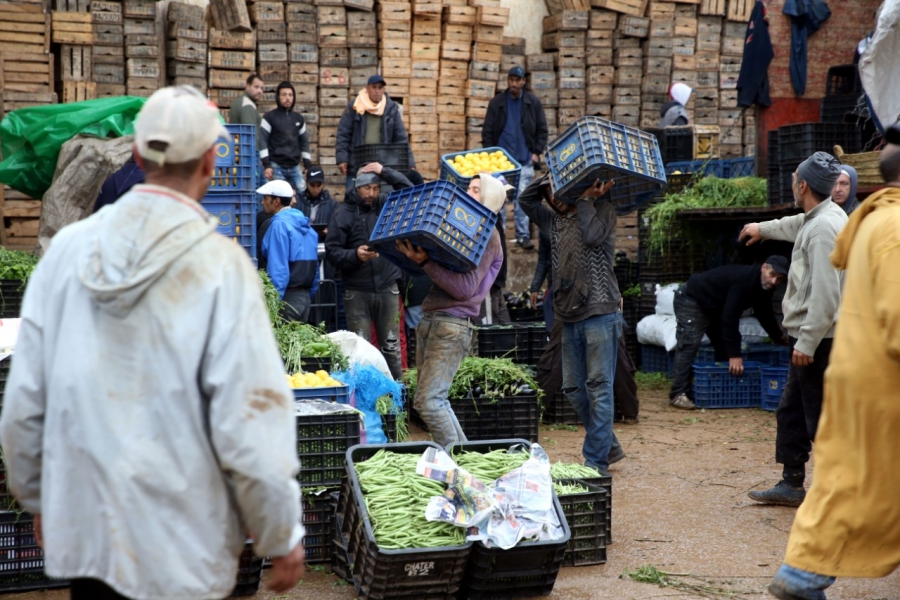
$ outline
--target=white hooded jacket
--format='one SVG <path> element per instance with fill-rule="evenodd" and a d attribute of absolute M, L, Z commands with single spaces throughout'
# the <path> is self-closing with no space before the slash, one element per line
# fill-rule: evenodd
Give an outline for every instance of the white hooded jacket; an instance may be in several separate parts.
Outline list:
<path fill-rule="evenodd" d="M 61 230 L 33 274 L 23 301 L 21 330 L 4 399 L 0 431 L 9 486 L 25 510 L 42 514 L 46 573 L 52 577 L 100 579 L 125 596 L 139 600 L 223 598 L 230 594 L 236 580 L 237 558 L 248 534 L 254 536 L 257 555 L 286 556 L 302 538 L 293 402 L 267 316 L 257 273 L 244 251 L 232 241 L 215 233 L 216 223 L 197 202 L 165 188 L 142 184 L 92 217 Z"/>

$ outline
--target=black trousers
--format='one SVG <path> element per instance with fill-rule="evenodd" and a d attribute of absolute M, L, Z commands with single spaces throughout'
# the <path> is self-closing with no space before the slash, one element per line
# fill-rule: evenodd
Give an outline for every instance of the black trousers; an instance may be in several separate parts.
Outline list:
<path fill-rule="evenodd" d="M 808 462 L 821 412 L 823 399 L 824 375 L 827 368 L 833 340 L 825 337 L 820 343 L 813 356 L 814 362 L 806 367 L 790 366 L 787 381 L 776 414 L 777 426 L 776 449 L 776 462 L 789 467 L 801 467 Z M 790 337 L 790 346 L 792 350 L 797 339 Z"/>
<path fill-rule="evenodd" d="M 119 594 L 112 588 L 100 580 L 82 578 L 84 579 L 74 579 L 71 583 L 70 596 L 71 600 L 129 600 L 128 598 Z"/>
<path fill-rule="evenodd" d="M 728 360 L 721 334 L 721 320 L 717 317 L 713 318 L 705 314 L 695 300 L 686 294 L 683 286 L 675 292 L 674 303 L 674 310 L 676 318 L 676 343 L 672 387 L 669 394 L 671 401 L 682 393 L 692 398 L 692 366 L 705 334 L 709 337 L 714 349 L 717 361 Z"/>

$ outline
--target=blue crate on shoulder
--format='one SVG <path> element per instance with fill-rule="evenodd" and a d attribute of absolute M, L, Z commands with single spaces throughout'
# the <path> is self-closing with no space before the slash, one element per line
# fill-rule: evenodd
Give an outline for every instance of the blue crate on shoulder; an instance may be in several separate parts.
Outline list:
<path fill-rule="evenodd" d="M 256 258 L 257 242 L 256 229 L 256 195 L 253 191 L 238 192 L 209 194 L 201 200 L 201 204 L 208 213 L 217 219 L 217 232 L 232 239 L 244 248 L 252 258 Z"/>
<path fill-rule="evenodd" d="M 728 363 L 694 363 L 693 402 L 699 408 L 751 408 L 760 406 L 760 364 L 745 360 L 743 376 L 734 376 L 729 373 Z"/>
<path fill-rule="evenodd" d="M 663 347 L 650 344 L 640 344 L 641 354 L 641 370 L 646 373 L 666 373 L 671 379 L 674 371 L 674 351 L 669 352 Z"/>
<path fill-rule="evenodd" d="M 392 192 L 388 197 L 370 238 L 372 245 L 389 260 L 406 271 L 416 274 L 421 273 L 421 268 L 396 249 L 396 240 L 405 240 L 426 250 L 430 259 L 441 266 L 457 272 L 469 272 L 478 266 L 495 226 L 497 215 L 484 206 L 455 184 L 440 180 Z"/>
<path fill-rule="evenodd" d="M 235 125 L 229 124 L 225 126 L 231 135 L 230 139 L 220 138 L 215 145 L 216 157 L 215 168 L 208 192 L 210 194 L 229 194 L 241 191 L 252 192 L 258 188 L 258 178 L 261 167 L 256 141 L 257 137 L 256 126 L 252 125 Z"/>
<path fill-rule="evenodd" d="M 587 116 L 579 119 L 549 145 L 546 154 L 554 196 L 562 201 L 574 202 L 597 180 L 615 179 L 616 183 L 606 197 L 615 205 L 617 214 L 627 214 L 658 195 L 667 182 L 659 147 L 656 137 L 644 131 L 596 117 Z"/>
<path fill-rule="evenodd" d="M 467 177 L 460 175 L 450 163 L 456 156 L 461 155 L 472 154 L 484 152 L 489 154 L 498 151 L 502 151 L 506 156 L 510 163 L 514 165 L 513 169 L 493 174 L 496 175 L 503 175 L 507 181 L 507 183 L 517 189 L 520 180 L 521 170 L 521 164 L 505 150 L 499 147 L 490 147 L 481 149 L 447 154 L 441 157 L 439 178 L 455 184 L 465 190 L 467 189 L 472 177 Z"/>
<path fill-rule="evenodd" d="M 785 386 L 787 381 L 789 367 L 785 366 L 777 366 L 767 367 L 765 366 L 760 369 L 761 391 L 761 409 L 769 411 L 775 411 L 778 407 Z"/>

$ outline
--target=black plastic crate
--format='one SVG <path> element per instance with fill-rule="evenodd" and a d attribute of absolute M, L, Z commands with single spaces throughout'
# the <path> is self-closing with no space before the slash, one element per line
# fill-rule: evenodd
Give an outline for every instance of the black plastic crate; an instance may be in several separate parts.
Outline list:
<path fill-rule="evenodd" d="M 565 533 L 561 540 L 538 542 L 521 542 L 511 549 L 487 548 L 480 542 L 473 544 L 460 597 L 472 600 L 525 598 L 550 594 L 555 584 L 571 534 L 566 518 L 556 494 L 552 491 L 554 505 Z M 464 442 L 451 445 L 447 450 L 451 455 L 459 451 L 484 452 L 509 448 L 520 443 L 530 448 L 522 439 L 497 439 L 489 442 L 475 443 Z"/>
<path fill-rule="evenodd" d="M 306 493 L 302 494 L 302 522 L 305 529 L 305 535 L 303 539 L 303 545 L 305 552 L 305 562 L 312 564 L 331 562 L 332 531 L 331 531 L 335 507 L 330 496 L 338 488 L 327 488 L 314 494 Z"/>
<path fill-rule="evenodd" d="M 398 419 L 404 420 L 408 419 L 407 396 L 406 387 L 401 384 L 401 402 L 402 408 L 398 414 L 390 413 L 381 415 L 382 425 L 383 432 L 387 438 L 389 442 L 393 443 L 398 442 Z"/>
<path fill-rule="evenodd" d="M 478 345 L 478 356 L 485 358 L 508 358 L 518 362 L 520 360 L 528 360 L 528 344 L 520 346 L 521 341 L 518 328 L 511 326 L 490 325 L 477 327 Z"/>
<path fill-rule="evenodd" d="M 366 460 L 382 449 L 399 453 L 421 454 L 428 448 L 440 448 L 435 444 L 428 442 L 384 445 L 359 445 L 346 452 L 346 470 L 348 478 L 338 499 L 335 521 L 334 552 L 339 555 L 342 551 L 346 558 L 347 575 L 351 578 L 361 598 L 376 600 L 399 598 L 430 600 L 456 600 L 462 584 L 463 577 L 473 544 L 469 541 L 460 546 L 398 550 L 387 550 L 378 548 L 355 469 L 355 464 Z M 339 556 L 331 562 L 342 570 L 344 561 Z"/>
<path fill-rule="evenodd" d="M 451 406 L 467 438 L 473 441 L 477 441 L 512 438 L 523 438 L 533 442 L 538 442 L 540 415 L 540 408 L 538 399 L 536 394 L 515 396 L 505 396 L 494 402 L 487 398 L 473 399 L 469 397 L 461 399 L 449 399 Z"/>
<path fill-rule="evenodd" d="M 2 401 L 7 381 L 8 381 L 11 367 L 12 355 L 11 355 L 0 361 L 0 408 L 2 408 Z"/>
<path fill-rule="evenodd" d="M 339 313 L 338 296 L 338 287 L 335 281 L 326 279 L 320 281 L 316 294 L 311 299 L 308 322 L 315 325 L 320 326 L 327 332 L 332 332 L 338 330 Z"/>
<path fill-rule="evenodd" d="M 351 170 L 349 174 L 354 177 L 357 169 L 370 163 L 375 162 L 404 173 L 409 170 L 409 145 L 405 143 L 397 143 L 395 144 L 370 144 L 358 146 L 352 149 L 351 164 Z"/>
<path fill-rule="evenodd" d="M 537 365 L 549 341 L 549 336 L 545 323 L 542 321 L 529 327 L 529 359 L 528 364 Z"/>
<path fill-rule="evenodd" d="M 329 498 L 331 505 L 330 519 L 331 519 L 330 529 L 331 533 L 331 569 L 333 573 L 342 579 L 352 583 L 352 576 L 350 573 L 347 555 L 347 545 L 344 537 L 342 536 L 340 528 L 337 524 L 337 516 L 340 509 L 340 499 L 342 494 L 346 496 L 349 489 L 349 480 L 345 478 L 340 488 L 340 491 L 330 493 Z"/>
<path fill-rule="evenodd" d="M 694 159 L 694 133 L 692 128 L 688 127 L 669 127 L 667 128 L 653 128 L 644 130 L 656 136 L 659 143 L 660 151 L 664 163 L 688 160 Z"/>
<path fill-rule="evenodd" d="M 298 454 L 301 464 L 299 479 L 301 486 L 338 486 L 345 472 L 344 463 L 346 451 L 352 446 L 359 444 L 360 438 L 360 423 L 358 413 L 316 415 L 296 415 Z"/>
<path fill-rule="evenodd" d="M 818 150 L 833 154 L 835 145 L 840 145 L 848 153 L 860 152 L 861 146 L 860 130 L 854 125 L 850 124 L 826 123 L 803 123 L 785 126 L 779 128 L 779 155 L 781 163 L 790 162 L 802 162 Z"/>
<path fill-rule="evenodd" d="M 855 64 L 833 66 L 828 69 L 826 84 L 826 97 L 857 94 L 862 93 L 863 90 L 858 70 Z"/>
<path fill-rule="evenodd" d="M 549 395 L 544 397 L 544 409 L 542 417 L 542 422 L 546 424 L 557 424 L 580 425 L 581 422 L 574 408 L 560 389 L 550 399 Z"/>
<path fill-rule="evenodd" d="M 243 597 L 255 595 L 258 590 L 262 575 L 263 563 L 263 559 L 256 557 L 253 551 L 252 541 L 248 541 L 240 557 L 236 585 L 230 597 Z"/>
<path fill-rule="evenodd" d="M 543 321 L 544 317 L 543 312 L 540 308 L 531 309 L 530 305 L 522 305 L 516 306 L 507 307 L 511 320 L 515 323 L 526 323 Z"/>
<path fill-rule="evenodd" d="M 559 495 L 559 501 L 571 531 L 571 535 L 563 561 L 563 566 L 582 566 L 606 563 L 606 509 L 608 493 L 605 488 L 574 479 L 565 479 L 556 481 L 562 484 L 577 484 L 587 488 L 588 492 L 581 494 Z"/>
<path fill-rule="evenodd" d="M 22 301 L 26 284 L 20 280 L 0 280 L 0 319 L 12 318 L 16 318 L 20 317 Z"/>
<path fill-rule="evenodd" d="M 612 516 L 613 478 L 611 474 L 602 475 L 598 473 L 596 477 L 585 477 L 579 478 L 579 480 L 591 485 L 602 488 L 607 491 L 606 500 L 606 540 L 607 546 L 613 542 L 612 529 Z"/>
<path fill-rule="evenodd" d="M 301 356 L 301 364 L 304 372 L 310 372 L 314 373 L 320 370 L 326 371 L 330 373 L 332 370 L 332 360 L 330 356 L 322 357 L 307 357 Z"/>
<path fill-rule="evenodd" d="M 824 123 L 847 123 L 849 114 L 850 115 L 856 111 L 861 97 L 859 94 L 848 95 L 827 97 L 823 99 L 820 111 L 820 121 Z"/>
<path fill-rule="evenodd" d="M 38 546 L 34 533 L 34 520 L 32 514 L 13 511 L 2 511 L 0 515 L 0 592 L 18 592 L 65 587 L 69 585 L 69 581 L 49 578 L 44 573 L 43 550 Z"/>

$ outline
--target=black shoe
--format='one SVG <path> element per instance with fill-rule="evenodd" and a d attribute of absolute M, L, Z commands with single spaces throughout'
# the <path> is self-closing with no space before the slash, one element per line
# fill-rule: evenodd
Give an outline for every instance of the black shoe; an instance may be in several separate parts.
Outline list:
<path fill-rule="evenodd" d="M 611 448 L 608 458 L 608 464 L 611 465 L 622 460 L 626 458 L 626 454 L 621 446 L 616 447 L 618 448 Z"/>
<path fill-rule="evenodd" d="M 762 491 L 749 491 L 748 496 L 755 501 L 766 504 L 780 505 L 794 507 L 799 507 L 805 498 L 806 490 L 802 487 L 795 487 L 788 484 L 782 480 L 770 489 Z"/>
<path fill-rule="evenodd" d="M 535 247 L 531 240 L 527 238 L 522 238 L 516 241 L 516 246 L 526 250 L 533 250 Z"/>
<path fill-rule="evenodd" d="M 778 581 L 773 580 L 773 582 L 767 588 L 770 594 L 780 600 L 805 600 L 805 599 L 792 593 Z"/>

